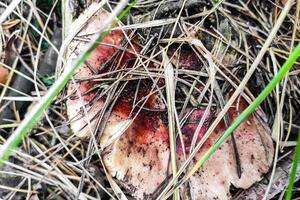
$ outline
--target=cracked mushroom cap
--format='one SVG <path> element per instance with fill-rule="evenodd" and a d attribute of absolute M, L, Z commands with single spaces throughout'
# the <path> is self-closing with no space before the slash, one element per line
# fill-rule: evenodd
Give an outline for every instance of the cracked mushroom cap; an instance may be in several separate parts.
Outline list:
<path fill-rule="evenodd" d="M 99 145 L 104 149 L 103 158 L 105 166 L 110 174 L 117 179 L 128 192 L 136 199 L 144 199 L 152 196 L 164 182 L 170 174 L 170 156 L 167 118 L 165 113 L 166 107 L 162 102 L 158 93 L 152 93 L 151 88 L 146 84 L 139 88 L 133 82 L 134 88 L 126 87 L 116 101 L 108 117 Z M 183 199 L 188 199 L 187 194 L 195 200 L 218 199 L 226 200 L 231 198 L 229 189 L 231 185 L 240 188 L 247 188 L 261 179 L 263 174 L 267 172 L 273 160 L 273 146 L 270 134 L 270 130 L 267 126 L 265 121 L 261 120 L 256 114 L 252 114 L 247 121 L 243 122 L 234 133 L 241 162 L 242 175 L 240 179 L 237 175 L 235 159 L 233 153 L 231 137 L 226 141 L 204 165 L 199 171 L 190 178 L 188 187 L 182 186 L 180 190 Z M 99 90 L 92 90 L 101 83 L 86 79 L 94 74 L 100 74 L 113 67 L 117 69 L 127 67 L 130 60 L 134 59 L 135 55 L 126 50 L 133 50 L 131 46 L 124 46 L 125 37 L 121 31 L 115 30 L 108 35 L 76 73 L 74 76 L 75 82 L 69 82 L 67 90 L 68 97 L 67 104 L 67 110 L 72 130 L 78 137 L 87 138 L 95 129 L 98 116 L 103 108 L 106 97 L 99 94 Z M 200 121 L 204 116 L 204 109 L 199 108 L 194 110 L 182 128 L 184 139 L 184 148 L 177 143 L 177 162 L 179 166 L 184 162 L 183 151 L 190 152 L 192 138 L 196 135 L 198 142 L 202 137 L 213 118 L 212 111 L 206 116 L 202 127 L 197 134 L 195 132 Z M 74 61 L 88 44 L 84 41 L 92 36 L 86 33 L 97 32 L 101 27 L 102 23 L 109 13 L 100 9 L 89 21 L 79 34 L 79 38 L 83 36 L 85 40 L 75 39 L 69 45 L 67 63 L 70 68 Z M 222 121 L 211 135 L 197 154 L 193 161 L 195 163 L 218 139 L 225 130 L 225 126 Z M 241 97 L 228 112 L 230 120 L 234 122 L 238 115 L 247 105 Z M 139 53 L 138 47 L 135 43 L 132 47 Z M 136 102 L 144 102 L 146 109 L 141 104 L 137 105 Z M 185 68 L 190 61 L 183 61 Z M 259 113 L 263 119 L 263 113 Z"/>

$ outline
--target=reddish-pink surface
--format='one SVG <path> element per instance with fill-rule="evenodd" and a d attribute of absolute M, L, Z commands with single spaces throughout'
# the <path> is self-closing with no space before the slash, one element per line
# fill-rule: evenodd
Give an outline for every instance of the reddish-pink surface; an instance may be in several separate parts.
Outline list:
<path fill-rule="evenodd" d="M 201 69 L 202 65 L 200 60 L 197 54 L 190 48 L 183 47 L 179 48 L 175 46 L 171 46 L 168 50 L 168 55 L 171 59 L 172 62 L 174 66 L 179 66 L 177 67 L 191 70 L 197 70 Z"/>
<path fill-rule="evenodd" d="M 139 53 L 140 49 L 136 42 L 136 39 L 132 41 L 132 46 L 129 44 L 127 44 L 127 48 L 124 48 L 122 44 L 126 41 L 124 34 L 119 30 L 114 30 L 109 33 L 107 37 L 102 40 L 102 44 L 97 47 L 90 55 L 86 61 L 87 65 L 84 70 L 91 72 L 91 70 L 97 74 L 109 71 L 111 66 L 107 68 L 105 68 L 104 64 L 111 59 L 113 60 L 113 66 L 119 69 L 126 67 L 132 67 L 135 57 L 136 59 L 135 52 Z M 84 101 L 86 102 L 90 101 L 95 94 L 96 90 L 90 91 L 96 84 L 100 83 L 92 80 L 90 81 L 85 81 L 81 82 L 78 86 L 79 91 L 82 96 Z M 81 75 L 79 71 L 76 75 L 80 78 Z M 83 77 L 86 78 L 88 77 Z"/>
<path fill-rule="evenodd" d="M 99 45 L 91 54 L 87 60 L 91 67 L 93 67 L 95 71 L 98 71 L 102 69 L 102 65 L 112 58 L 112 56 L 116 56 L 115 60 L 119 62 L 120 60 L 120 64 L 116 63 L 115 63 L 118 67 L 119 68 L 123 68 L 127 61 L 133 58 L 136 58 L 134 50 L 135 51 L 139 54 L 140 49 L 136 42 L 136 40 L 132 40 L 133 49 L 130 44 L 127 44 L 126 41 L 127 41 L 122 31 L 118 30 L 114 30 L 109 33 L 107 37 L 106 37 L 101 41 L 102 45 Z M 119 47 L 125 48 L 125 50 L 123 50 Z M 126 43 L 126 45 L 122 45 L 122 43 Z"/>
<path fill-rule="evenodd" d="M 197 134 L 196 144 L 199 142 L 205 133 L 210 123 L 212 115 L 209 110 L 206 116 L 207 117 L 204 116 L 205 110 L 205 109 L 198 108 L 192 111 L 192 112 L 183 126 L 181 130 L 182 134 L 183 134 L 183 138 L 185 150 L 186 153 L 189 153 L 192 142 L 195 134 Z M 182 153 L 182 147 L 181 142 L 179 137 L 177 137 L 177 153 L 181 154 Z M 195 133 L 199 124 L 201 125 L 200 122 L 203 117 L 206 117 L 205 118 L 203 123 L 201 127 L 199 127 L 199 129 L 198 133 Z M 210 141 L 209 139 L 204 143 L 204 147 L 210 145 Z"/>
<path fill-rule="evenodd" d="M 136 57 L 134 51 L 139 53 L 140 49 L 135 40 L 132 41 L 134 49 L 128 44 L 126 49 L 122 44 L 126 39 L 121 31 L 116 30 L 111 32 L 108 36 L 103 39 L 102 44 L 97 47 L 91 54 L 87 60 L 87 62 L 92 69 L 98 73 L 102 72 L 106 72 L 110 70 L 108 67 L 103 69 L 103 65 L 114 56 L 115 56 L 113 63 L 119 69 L 126 67 L 132 67 L 133 62 Z M 135 130 L 135 142 L 138 144 L 145 144 L 155 137 L 156 138 L 168 142 L 168 135 L 167 128 L 163 131 L 155 132 L 156 129 L 160 120 L 160 116 L 156 112 L 148 111 L 141 109 L 135 119 L 132 126 L 133 130 Z M 132 90 L 126 90 L 118 99 L 113 109 L 113 113 L 116 113 L 124 118 L 129 118 L 130 112 L 134 115 L 137 108 L 133 109 L 132 104 L 134 100 L 135 88 L 130 89 Z M 100 82 L 88 81 L 84 81 L 77 85 L 85 103 L 90 103 L 95 96 L 97 90 L 88 91 Z M 157 95 L 150 95 L 148 99 L 145 103 L 145 107 L 152 109 L 156 109 L 158 106 L 156 101 Z M 138 92 L 136 101 L 140 101 L 143 97 L 148 96 L 150 92 L 149 88 L 141 88 Z M 73 99 L 74 103 L 78 103 L 78 99 Z M 125 49 L 117 48 L 121 46 Z M 87 66 L 85 70 L 90 70 Z"/>
<path fill-rule="evenodd" d="M 157 132 L 156 129 L 159 125 L 158 123 L 161 123 L 161 113 L 154 111 L 150 111 L 143 109 L 139 109 L 139 107 L 133 108 L 132 104 L 134 99 L 135 91 L 126 91 L 126 93 L 122 95 L 118 100 L 113 110 L 117 113 L 129 117 L 129 114 L 132 113 L 132 117 L 134 117 L 137 111 L 140 110 L 132 124 L 132 129 L 135 130 L 136 144 L 137 145 L 145 144 L 154 138 L 162 140 L 168 143 L 168 131 L 166 125 L 164 130 Z M 152 94 L 148 99 L 145 104 L 148 109 L 154 109 L 158 107 L 158 106 L 155 100 L 157 94 Z M 146 91 L 144 88 L 137 93 L 136 101 L 140 101 L 144 97 L 148 95 L 150 91 Z"/>

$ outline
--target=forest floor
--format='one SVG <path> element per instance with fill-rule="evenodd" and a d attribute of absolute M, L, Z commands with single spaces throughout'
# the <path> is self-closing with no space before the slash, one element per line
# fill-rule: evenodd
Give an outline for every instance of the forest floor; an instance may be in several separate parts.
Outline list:
<path fill-rule="evenodd" d="M 256 98 L 280 69 L 300 40 L 300 24 L 299 19 L 300 1 L 286 0 L 226 0 L 222 1 L 188 0 L 176 0 L 152 1 L 144 0 L 136 3 L 122 20 L 122 29 L 138 36 L 134 39 L 142 50 L 140 54 L 143 59 L 150 58 L 148 63 L 162 63 L 165 55 L 157 53 L 163 48 L 170 48 L 166 55 L 171 57 L 174 52 L 183 57 L 180 65 L 188 65 L 192 62 L 196 62 L 198 69 L 178 70 L 175 75 L 176 84 L 176 98 L 174 102 L 179 109 L 177 117 L 182 117 L 183 110 L 188 104 L 197 107 L 209 107 L 217 113 L 226 106 L 231 95 L 244 79 L 249 79 L 239 91 L 248 97 L 248 104 Z M 57 0 L 0 0 L 0 142 L 2 146 L 28 113 L 47 92 L 61 74 L 65 66 L 59 66 L 57 61 L 61 46 L 73 29 L 70 23 L 92 4 L 92 0 L 61 1 Z M 117 197 L 119 188 L 129 200 L 131 198 L 127 191 L 112 184 L 119 182 L 106 175 L 101 159 L 95 154 L 91 153 L 91 146 L 96 145 L 89 140 L 82 140 L 75 137 L 70 127 L 66 103 L 67 90 L 65 88 L 55 99 L 43 116 L 25 138 L 0 171 L 0 199 L 76 199 L 104 199 Z M 300 64 L 299 59 L 284 79 L 261 104 L 260 109 L 265 113 L 268 127 L 270 128 L 275 150 L 274 162 L 262 181 L 251 187 L 248 194 L 242 189 L 232 187 L 230 192 L 234 199 L 240 199 L 242 194 L 247 199 L 256 199 L 250 195 L 262 187 L 266 190 L 270 187 L 268 199 L 281 199 L 285 192 L 293 153 L 296 145 L 300 119 Z M 149 71 L 139 68 L 129 77 L 120 77 L 121 73 L 116 69 L 105 81 L 104 88 L 114 82 L 148 80 L 152 86 L 164 79 L 162 71 L 154 70 Z M 206 59 L 205 55 L 211 55 L 217 59 L 216 65 L 218 69 L 212 77 L 209 73 L 210 60 Z M 107 10 L 115 8 L 118 2 L 111 0 L 102 5 Z M 202 53 L 189 39 L 195 38 L 203 44 Z M 212 80 L 218 87 L 216 92 L 208 86 Z M 109 95 L 116 95 L 123 86 L 119 85 L 116 90 L 110 91 Z M 299 182 L 294 189 L 294 197 L 299 195 Z M 201 92 L 197 88 L 204 88 L 208 92 Z M 162 88 L 160 93 L 165 94 L 166 90 Z M 277 184 L 278 177 L 282 177 Z"/>

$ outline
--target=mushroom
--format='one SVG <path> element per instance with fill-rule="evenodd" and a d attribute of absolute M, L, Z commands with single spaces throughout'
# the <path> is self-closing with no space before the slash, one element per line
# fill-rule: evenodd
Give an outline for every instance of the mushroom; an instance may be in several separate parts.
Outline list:
<path fill-rule="evenodd" d="M 110 174 L 117 179 L 124 188 L 136 199 L 145 199 L 151 197 L 167 179 L 170 174 L 170 166 L 169 162 L 170 156 L 168 126 L 166 114 L 166 107 L 157 92 L 153 92 L 146 81 L 141 81 L 141 86 L 137 88 L 137 84 L 134 80 L 117 98 L 110 113 L 100 140 L 100 145 L 103 150 L 102 154 L 105 166 Z M 249 117 L 247 121 L 243 122 L 235 132 L 235 136 L 241 162 L 242 176 L 238 177 L 230 138 L 228 138 L 202 168 L 189 179 L 189 187 L 182 185 L 180 189 L 182 198 L 188 200 L 187 193 L 195 200 L 210 199 L 230 199 L 230 186 L 232 185 L 237 188 L 247 188 L 261 179 L 263 174 L 267 172 L 273 160 L 273 144 L 270 135 L 270 130 L 267 126 L 263 112 L 257 112 Z M 74 134 L 81 138 L 88 138 L 95 129 L 98 115 L 104 106 L 105 96 L 98 98 L 99 94 L 92 88 L 99 83 L 87 80 L 88 76 L 105 72 L 109 60 L 115 61 L 118 65 L 111 65 L 107 68 L 115 67 L 120 68 L 128 67 L 128 60 L 134 59 L 135 55 L 129 51 L 139 52 L 139 48 L 134 40 L 132 46 L 124 47 L 125 35 L 119 30 L 113 30 L 96 49 L 76 73 L 73 79 L 82 81 L 69 82 L 67 90 L 68 97 L 67 104 L 67 111 Z M 184 162 L 183 151 L 190 152 L 192 138 L 197 134 L 197 142 L 201 139 L 214 117 L 213 109 L 206 115 L 205 122 L 199 132 L 195 133 L 199 122 L 204 116 L 204 108 L 197 108 L 192 111 L 181 130 L 184 138 L 184 149 L 177 140 L 177 163 L 179 167 Z M 67 67 L 71 67 L 73 62 L 87 45 L 85 41 L 94 35 L 89 33 L 96 33 L 101 27 L 101 22 L 110 14 L 104 10 L 99 10 L 88 22 L 78 35 L 78 39 L 74 39 L 70 44 L 67 55 Z M 224 122 L 220 122 L 193 160 L 194 163 L 214 144 L 225 130 Z M 228 112 L 229 119 L 233 121 L 238 117 L 239 113 L 247 107 L 246 101 L 241 97 Z M 189 65 L 183 59 L 184 67 Z M 136 103 L 141 101 L 144 106 Z"/>
<path fill-rule="evenodd" d="M 237 146 L 240 159 L 241 170 L 242 170 L 241 176 L 239 179 L 236 169 L 236 164 L 232 142 L 232 138 L 229 137 L 209 159 L 204 164 L 199 171 L 192 176 L 189 181 L 190 186 L 189 191 L 192 198 L 196 200 L 215 199 L 231 199 L 230 186 L 246 189 L 256 182 L 262 179 L 262 175 L 268 171 L 272 163 L 274 150 L 272 140 L 270 136 L 270 130 L 266 125 L 264 113 L 260 112 L 258 117 L 258 113 L 253 114 L 234 131 Z M 199 122 L 203 116 L 204 110 L 202 109 L 195 109 L 182 129 L 182 132 L 185 137 L 185 148 L 187 152 L 191 143 L 191 139 L 195 133 Z M 218 139 L 226 130 L 224 122 L 222 120 L 216 128 L 205 142 L 193 161 L 194 165 L 201 157 Z M 238 116 L 247 106 L 246 101 L 241 97 L 228 111 L 230 121 L 234 121 Z M 205 118 L 206 123 L 200 131 L 199 130 L 197 141 L 201 139 L 205 131 L 205 128 L 209 126 L 207 124 L 212 118 L 211 114 Z M 177 152 L 179 165 L 184 162 L 182 149 L 178 147 Z M 182 188 L 183 191 L 188 189 L 186 188 Z"/>

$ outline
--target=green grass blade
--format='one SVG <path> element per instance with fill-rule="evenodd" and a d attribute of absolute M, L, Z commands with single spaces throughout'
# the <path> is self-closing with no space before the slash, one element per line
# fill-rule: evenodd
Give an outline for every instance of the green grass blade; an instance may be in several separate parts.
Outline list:
<path fill-rule="evenodd" d="M 196 164 L 189 172 L 185 177 L 183 181 L 187 180 L 190 177 L 203 165 L 205 161 L 209 159 L 212 154 L 216 151 L 227 138 L 227 137 L 231 135 L 234 130 L 258 107 L 271 92 L 276 86 L 284 77 L 289 71 L 293 65 L 296 61 L 300 54 L 300 43 L 299 43 L 294 51 L 289 58 L 284 64 L 280 70 L 277 74 L 269 83 L 256 99 L 247 107 L 231 125 L 225 132 L 219 140 L 206 152 Z"/>
<path fill-rule="evenodd" d="M 136 4 L 137 0 L 134 0 L 118 15 L 117 19 L 112 22 L 108 27 L 107 31 L 103 31 L 98 37 L 95 41 L 88 49 L 79 59 L 70 70 L 66 70 L 53 85 L 46 94 L 43 98 L 31 111 L 27 117 L 23 120 L 18 128 L 17 128 L 0 149 L 0 167 L 2 166 L 4 161 L 8 159 L 8 158 L 12 153 L 13 149 L 17 147 L 20 142 L 26 135 L 29 131 L 37 122 L 40 118 L 44 112 L 50 105 L 55 97 L 60 93 L 67 83 L 71 78 L 75 71 L 81 66 L 91 53 L 98 45 L 107 35 L 111 30 L 130 10 L 132 6 Z"/>
<path fill-rule="evenodd" d="M 296 146 L 294 158 L 292 167 L 290 175 L 289 180 L 288 188 L 286 193 L 285 200 L 290 200 L 292 197 L 292 192 L 295 179 L 297 171 L 298 165 L 300 158 L 300 128 L 298 134 L 298 139 L 297 146 Z"/>

